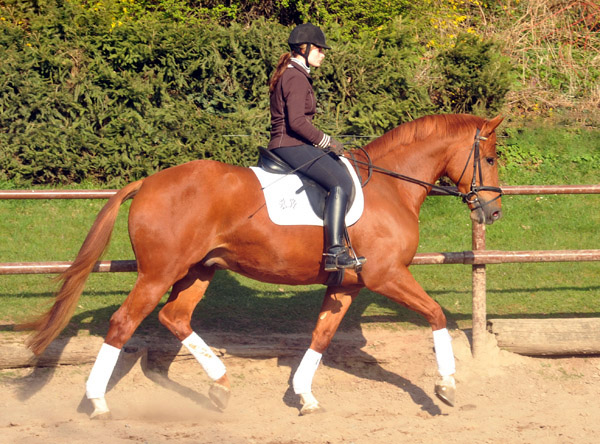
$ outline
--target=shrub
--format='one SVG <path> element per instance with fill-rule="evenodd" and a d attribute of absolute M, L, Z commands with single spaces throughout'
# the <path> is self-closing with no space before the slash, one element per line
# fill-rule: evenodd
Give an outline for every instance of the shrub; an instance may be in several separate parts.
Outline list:
<path fill-rule="evenodd" d="M 198 158 L 210 158 L 241 165 L 254 164 L 257 154 L 256 146 L 268 142 L 269 112 L 267 81 L 281 53 L 288 50 L 286 42 L 290 27 L 260 18 L 248 24 L 233 22 L 227 27 L 202 21 L 200 16 L 186 17 L 186 1 L 139 2 L 108 0 L 102 2 L 52 1 L 41 2 L 6 1 L 0 5 L 0 30 L 0 142 L 3 148 L 0 160 L 0 178 L 21 185 L 95 181 L 114 186 L 142 177 L 164 168 Z M 455 110 L 445 98 L 462 101 L 464 111 L 498 107 L 505 91 L 493 45 L 478 40 L 474 48 L 467 42 L 439 56 L 440 80 L 434 87 L 436 103 L 432 103 L 423 72 L 428 69 L 428 51 L 416 37 L 417 22 L 395 18 L 368 32 L 360 32 L 349 41 L 348 28 L 332 21 L 324 27 L 333 50 L 328 53 L 326 64 L 313 72 L 319 102 L 316 123 L 322 130 L 335 135 L 379 135 L 401 123 L 428 113 Z"/>
<path fill-rule="evenodd" d="M 5 26 L 0 54 L 4 62 L 0 68 L 0 142 L 5 148 L 0 164 L 4 177 L 20 183 L 63 183 L 91 178 L 112 184 L 132 180 L 169 166 L 198 158 L 215 158 L 233 163 L 249 164 L 255 156 L 255 149 L 251 149 L 265 133 L 268 120 L 268 102 L 266 80 L 277 53 L 273 47 L 279 40 L 265 38 L 262 25 L 244 29 L 238 24 L 229 29 L 214 27 L 191 27 L 179 22 L 156 20 L 149 16 L 114 26 L 105 12 L 68 5 L 28 15 L 26 26 Z M 255 135 L 253 139 L 226 138 L 230 133 Z M 285 35 L 287 31 L 281 26 L 271 26 L 268 31 Z"/>
<path fill-rule="evenodd" d="M 455 46 L 441 52 L 435 61 L 434 76 L 438 78 L 433 83 L 432 95 L 436 104 L 443 110 L 450 112 L 478 113 L 485 115 L 497 112 L 504 103 L 504 99 L 511 86 L 511 72 L 510 65 L 500 54 L 498 47 L 490 41 L 483 41 L 477 36 L 470 34 L 463 34 L 457 38 Z"/>

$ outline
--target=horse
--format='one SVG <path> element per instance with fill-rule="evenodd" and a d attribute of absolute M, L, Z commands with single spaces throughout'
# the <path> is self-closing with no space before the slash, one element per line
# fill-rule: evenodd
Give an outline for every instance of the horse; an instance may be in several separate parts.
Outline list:
<path fill-rule="evenodd" d="M 32 332 L 26 344 L 38 356 L 65 327 L 73 314 L 87 278 L 109 242 L 119 208 L 125 200 L 132 198 L 128 221 L 129 235 L 137 263 L 137 279 L 132 290 L 110 319 L 108 331 L 86 383 L 86 395 L 93 405 L 92 419 L 111 415 L 105 397 L 107 385 L 122 349 L 143 319 L 151 313 L 166 292 L 171 289 L 168 299 L 158 314 L 159 320 L 195 356 L 212 381 L 207 394 L 220 410 L 227 408 L 231 387 L 225 366 L 191 326 L 191 317 L 217 269 L 226 269 L 263 282 L 288 285 L 326 284 L 330 273 L 323 270 L 324 235 L 321 226 L 277 226 L 269 220 L 261 187 L 252 169 L 209 160 L 196 160 L 163 170 L 127 185 L 112 196 L 100 211 L 71 266 L 59 278 L 61 283 L 53 304 L 47 312 L 24 326 Z M 471 218 L 478 223 L 491 224 L 502 217 L 496 148 L 495 130 L 504 118 L 487 119 L 467 114 L 428 115 L 400 125 L 360 148 L 346 151 L 346 156 L 352 158 L 360 176 L 370 178 L 364 188 L 364 213 L 348 230 L 353 248 L 368 259 L 361 269 L 347 269 L 341 282 L 327 286 L 310 344 L 294 374 L 292 384 L 301 406 L 300 414 L 312 413 L 322 408 L 312 392 L 312 381 L 321 359 L 349 307 L 363 287 L 378 293 L 422 315 L 431 326 L 435 353 L 440 377 L 435 384 L 435 394 L 445 403 L 453 406 L 456 392 L 454 355 L 443 309 L 419 285 L 408 268 L 417 250 L 419 235 L 419 209 L 439 178 L 445 175 L 456 184 L 456 195 L 461 196 L 471 210 Z"/>

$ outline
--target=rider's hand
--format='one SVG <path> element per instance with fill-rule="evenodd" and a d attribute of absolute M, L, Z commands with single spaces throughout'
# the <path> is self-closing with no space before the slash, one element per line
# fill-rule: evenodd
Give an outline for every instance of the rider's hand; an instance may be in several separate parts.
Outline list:
<path fill-rule="evenodd" d="M 329 145 L 329 150 L 339 156 L 343 155 L 344 151 L 344 147 L 342 143 L 332 138 Z"/>

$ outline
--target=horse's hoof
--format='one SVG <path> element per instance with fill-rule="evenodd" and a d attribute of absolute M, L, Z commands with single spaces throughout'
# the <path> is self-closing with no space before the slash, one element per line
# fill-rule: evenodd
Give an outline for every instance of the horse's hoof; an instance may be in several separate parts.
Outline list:
<path fill-rule="evenodd" d="M 223 411 L 228 405 L 229 400 L 231 394 L 229 389 L 221 384 L 213 383 L 209 390 L 209 397 L 216 407 Z"/>
<path fill-rule="evenodd" d="M 300 413 L 302 416 L 315 413 L 324 411 L 314 396 L 310 393 L 306 394 L 300 394 L 302 406 Z"/>
<path fill-rule="evenodd" d="M 108 420 L 112 419 L 112 415 L 110 411 L 108 411 L 106 412 L 99 413 L 93 412 L 90 416 L 90 420 Z"/>
<path fill-rule="evenodd" d="M 94 398 L 89 400 L 93 403 L 94 410 L 90 416 L 90 419 L 102 420 L 111 419 L 111 414 L 106 402 L 105 398 Z"/>
<path fill-rule="evenodd" d="M 454 379 L 453 377 L 446 377 L 441 381 L 435 384 L 435 393 L 439 399 L 448 405 L 454 408 L 455 402 L 455 397 L 456 389 Z"/>
<path fill-rule="evenodd" d="M 321 412 L 325 411 L 323 409 L 318 402 L 311 404 L 307 404 L 301 407 L 300 414 L 302 416 Z"/>

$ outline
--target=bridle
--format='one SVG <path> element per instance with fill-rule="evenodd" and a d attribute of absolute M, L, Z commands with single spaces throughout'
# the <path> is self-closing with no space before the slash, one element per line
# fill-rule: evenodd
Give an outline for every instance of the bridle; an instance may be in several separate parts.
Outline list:
<path fill-rule="evenodd" d="M 471 157 L 473 157 L 473 175 L 470 190 L 467 194 L 462 193 L 461 197 L 464 203 L 473 205 L 472 210 L 473 211 L 483 207 L 500 198 L 503 193 L 500 187 L 484 186 L 483 181 L 480 154 L 480 141 L 484 141 L 488 139 L 480 135 L 480 130 L 478 127 L 475 137 L 474 142 L 465 166 L 457 182 L 460 183 L 468 166 Z M 498 193 L 496 197 L 488 201 L 481 203 L 479 196 L 479 191 L 488 191 Z M 476 183 L 477 176 L 479 176 L 479 187 Z"/>
<path fill-rule="evenodd" d="M 367 151 L 360 147 L 359 150 L 365 155 L 367 162 L 360 161 L 351 154 L 351 160 L 358 172 L 358 165 L 367 166 L 368 172 L 367 179 L 361 184 L 364 188 L 371 178 L 374 171 L 396 178 L 417 184 L 425 186 L 445 194 L 460 197 L 464 203 L 472 205 L 471 212 L 480 209 L 501 197 L 503 193 L 500 187 L 487 186 L 483 185 L 483 178 L 480 155 L 480 142 L 488 139 L 480 135 L 480 130 L 478 127 L 472 147 L 463 170 L 457 182 L 460 183 L 469 165 L 470 160 L 473 156 L 473 177 L 469 192 L 465 193 L 461 192 L 453 187 L 448 187 L 436 185 L 383 168 L 373 164 Z M 498 193 L 496 197 L 488 201 L 482 202 L 478 194 L 483 191 L 488 191 Z M 477 178 L 478 176 L 480 185 L 477 185 Z"/>

